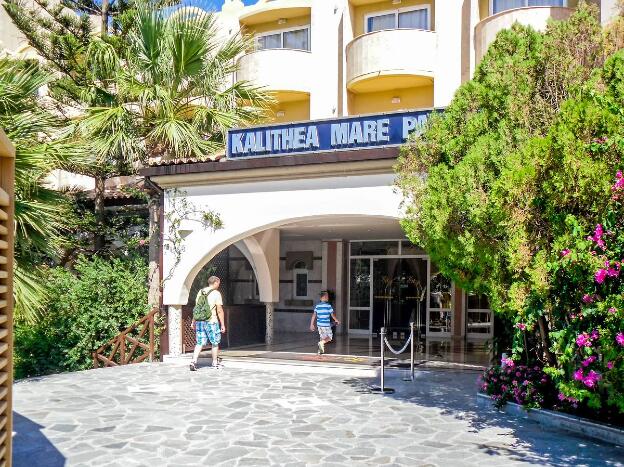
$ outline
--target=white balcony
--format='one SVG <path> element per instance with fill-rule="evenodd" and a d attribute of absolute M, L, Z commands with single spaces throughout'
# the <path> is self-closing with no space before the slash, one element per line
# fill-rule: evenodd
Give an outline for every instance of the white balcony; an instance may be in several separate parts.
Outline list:
<path fill-rule="evenodd" d="M 237 81 L 246 80 L 269 91 L 280 92 L 297 92 L 309 94 L 311 90 L 311 80 L 314 75 L 312 56 L 309 51 L 290 49 L 263 49 L 246 54 L 239 58 L 238 62 Z"/>
<path fill-rule="evenodd" d="M 413 29 L 394 29 L 371 32 L 358 37 L 348 44 L 346 49 L 347 69 L 347 88 L 354 93 L 380 91 L 401 88 L 416 87 L 431 84 L 433 80 L 436 60 L 437 38 L 435 31 Z"/>
<path fill-rule="evenodd" d="M 502 30 L 511 28 L 513 24 L 517 22 L 522 25 L 529 26 L 539 31 L 544 31 L 550 19 L 557 20 L 565 20 L 569 18 L 574 9 L 563 7 L 541 7 L 528 7 L 512 9 L 504 11 L 489 17 L 478 23 L 475 28 L 475 49 L 477 62 L 479 62 L 485 54 L 489 46 L 495 39 L 498 33 Z"/>

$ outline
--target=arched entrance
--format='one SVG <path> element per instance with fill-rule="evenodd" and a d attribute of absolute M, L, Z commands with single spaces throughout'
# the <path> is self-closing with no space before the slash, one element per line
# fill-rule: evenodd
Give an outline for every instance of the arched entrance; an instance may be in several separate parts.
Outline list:
<path fill-rule="evenodd" d="M 222 347 L 226 348 L 264 342 L 265 336 L 265 307 L 259 299 L 259 284 L 253 267 L 241 249 L 235 245 L 231 245 L 220 252 L 205 265 L 201 269 L 195 278 L 190 289 L 188 304 L 182 306 L 182 349 L 184 353 L 192 351 L 196 343 L 194 330 L 190 326 L 192 319 L 192 310 L 195 304 L 195 299 L 199 291 L 206 286 L 209 276 L 216 275 L 222 279 L 220 289 L 224 302 L 226 311 L 225 315 L 228 332 L 223 336 Z"/>

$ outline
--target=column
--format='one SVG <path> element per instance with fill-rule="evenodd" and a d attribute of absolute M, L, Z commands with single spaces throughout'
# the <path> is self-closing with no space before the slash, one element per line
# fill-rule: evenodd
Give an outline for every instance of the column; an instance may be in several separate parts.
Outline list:
<path fill-rule="evenodd" d="M 181 356 L 182 352 L 182 305 L 168 305 L 168 315 L 167 313 L 168 322 L 167 329 L 168 327 L 169 350 L 169 355 L 173 357 Z"/>
<path fill-rule="evenodd" d="M 450 103 L 457 88 L 461 85 L 462 75 L 462 18 L 463 14 L 462 1 L 458 0 L 435 0 L 435 29 L 438 41 L 437 50 L 438 59 L 434 79 L 434 108 L 445 107 Z"/>
<path fill-rule="evenodd" d="M 265 344 L 272 344 L 273 342 L 274 328 L 273 324 L 275 303 L 273 302 L 265 302 L 266 312 L 266 321 Z"/>

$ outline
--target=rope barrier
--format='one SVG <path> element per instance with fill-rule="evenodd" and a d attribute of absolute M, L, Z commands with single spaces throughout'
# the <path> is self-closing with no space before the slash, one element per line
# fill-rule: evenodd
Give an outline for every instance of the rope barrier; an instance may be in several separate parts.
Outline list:
<path fill-rule="evenodd" d="M 412 335 L 410 335 L 405 344 L 401 350 L 397 351 L 392 347 L 388 341 L 387 337 L 384 337 L 384 341 L 390 351 L 396 355 L 402 354 L 407 348 L 411 341 L 412 337 Z"/>

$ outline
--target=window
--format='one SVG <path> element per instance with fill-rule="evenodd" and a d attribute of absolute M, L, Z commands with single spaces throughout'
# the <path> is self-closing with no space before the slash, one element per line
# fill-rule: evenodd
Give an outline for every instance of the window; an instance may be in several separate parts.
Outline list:
<path fill-rule="evenodd" d="M 261 35 L 257 37 L 257 49 L 291 49 L 310 50 L 309 41 L 309 28 L 305 27 L 269 33 Z"/>
<path fill-rule="evenodd" d="M 496 14 L 503 11 L 516 8 L 539 6 L 557 6 L 562 7 L 567 6 L 567 0 L 492 0 L 492 14 Z"/>
<path fill-rule="evenodd" d="M 308 298 L 308 270 L 304 262 L 300 261 L 295 264 L 293 270 L 293 295 L 295 299 Z"/>
<path fill-rule="evenodd" d="M 481 295 L 470 292 L 466 292 L 466 331 L 468 337 L 490 337 L 493 333 L 493 318 L 488 299 L 485 295 Z"/>
<path fill-rule="evenodd" d="M 430 29 L 429 22 L 429 7 L 418 7 L 418 8 L 406 10 L 404 9 L 368 15 L 366 18 L 366 33 L 382 30 L 393 29 Z"/>

